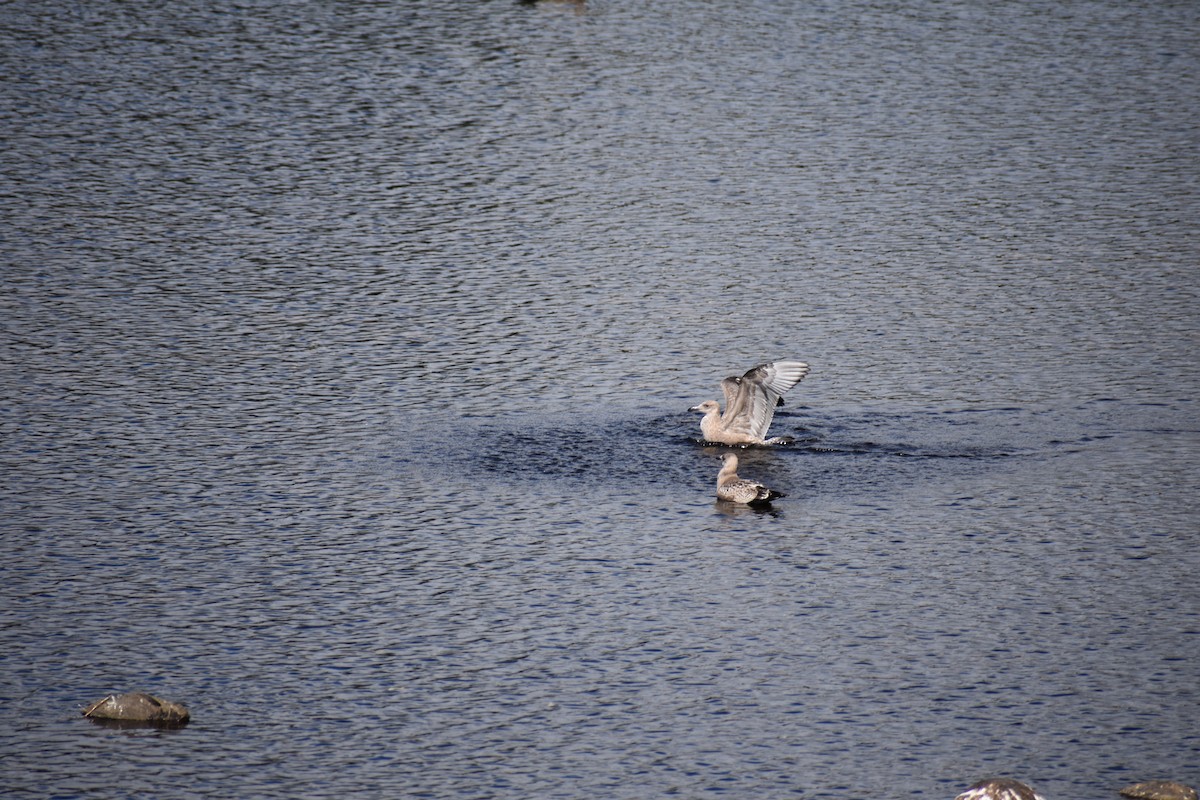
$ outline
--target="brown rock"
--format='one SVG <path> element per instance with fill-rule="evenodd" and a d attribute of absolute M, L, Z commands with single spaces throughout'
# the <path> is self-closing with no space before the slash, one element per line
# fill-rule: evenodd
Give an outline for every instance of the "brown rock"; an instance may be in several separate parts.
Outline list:
<path fill-rule="evenodd" d="M 1138 800 L 1198 800 L 1197 790 L 1183 784 L 1171 781 L 1160 781 L 1156 780 L 1142 782 L 1125 787 L 1118 791 L 1120 795 Z"/>
<path fill-rule="evenodd" d="M 85 717 L 101 723 L 116 723 L 124 725 L 136 725 L 170 727 L 179 727 L 187 724 L 190 718 L 188 710 L 182 705 L 160 699 L 145 693 L 135 692 L 131 693 L 110 695 L 89 705 L 82 713 Z"/>

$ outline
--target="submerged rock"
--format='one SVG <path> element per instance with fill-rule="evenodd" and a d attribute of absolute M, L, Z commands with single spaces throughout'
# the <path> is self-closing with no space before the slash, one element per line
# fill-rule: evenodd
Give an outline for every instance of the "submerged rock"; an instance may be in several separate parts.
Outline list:
<path fill-rule="evenodd" d="M 1138 800 L 1198 800 L 1198 795 L 1195 789 L 1177 782 L 1155 780 L 1142 782 L 1125 787 L 1118 791 L 1120 795 Z"/>
<path fill-rule="evenodd" d="M 93 703 L 83 710 L 83 715 L 94 721 L 107 724 L 138 726 L 179 727 L 188 723 L 190 715 L 187 709 L 182 705 L 160 699 L 146 693 L 134 692 L 130 693 L 109 695 Z"/>

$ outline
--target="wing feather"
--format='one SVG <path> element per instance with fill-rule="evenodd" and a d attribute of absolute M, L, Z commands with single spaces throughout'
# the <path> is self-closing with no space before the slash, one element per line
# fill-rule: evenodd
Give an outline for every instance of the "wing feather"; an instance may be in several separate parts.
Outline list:
<path fill-rule="evenodd" d="M 809 372 L 809 366 L 805 362 L 782 360 L 759 365 L 749 370 L 740 378 L 727 378 L 721 383 L 726 396 L 726 409 L 722 417 L 723 428 L 728 432 L 756 441 L 763 440 L 769 428 L 781 396 L 802 380 Z"/>
<path fill-rule="evenodd" d="M 726 410 L 735 402 L 740 387 L 741 377 L 731 376 L 722 380 L 721 385 L 724 395 Z"/>

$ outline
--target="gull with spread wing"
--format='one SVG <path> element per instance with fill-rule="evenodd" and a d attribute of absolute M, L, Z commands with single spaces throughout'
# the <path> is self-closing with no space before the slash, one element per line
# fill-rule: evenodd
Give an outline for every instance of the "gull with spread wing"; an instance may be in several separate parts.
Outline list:
<path fill-rule="evenodd" d="M 782 404 L 781 396 L 802 380 L 810 372 L 807 363 L 791 360 L 780 360 L 753 367 L 740 377 L 733 376 L 725 378 L 721 383 L 725 398 L 725 410 L 723 414 L 717 401 L 711 399 L 689 409 L 704 414 L 700 424 L 703 437 L 706 441 L 731 445 L 754 444 L 777 444 L 789 441 L 784 437 L 765 438 L 777 406 Z"/>

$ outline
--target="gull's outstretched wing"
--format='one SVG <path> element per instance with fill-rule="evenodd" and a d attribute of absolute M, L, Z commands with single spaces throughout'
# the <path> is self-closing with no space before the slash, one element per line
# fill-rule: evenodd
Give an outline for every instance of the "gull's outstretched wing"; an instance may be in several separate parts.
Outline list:
<path fill-rule="evenodd" d="M 735 403 L 742 379 L 740 377 L 732 376 L 722 380 L 721 385 L 724 394 L 725 404 L 726 411 Z"/>
<path fill-rule="evenodd" d="M 755 366 L 739 378 L 733 377 L 725 379 L 722 384 L 726 399 L 726 408 L 722 418 L 722 424 L 725 430 L 753 441 L 763 441 L 768 430 L 781 396 L 804 378 L 809 372 L 809 366 L 805 362 L 782 360 Z"/>

